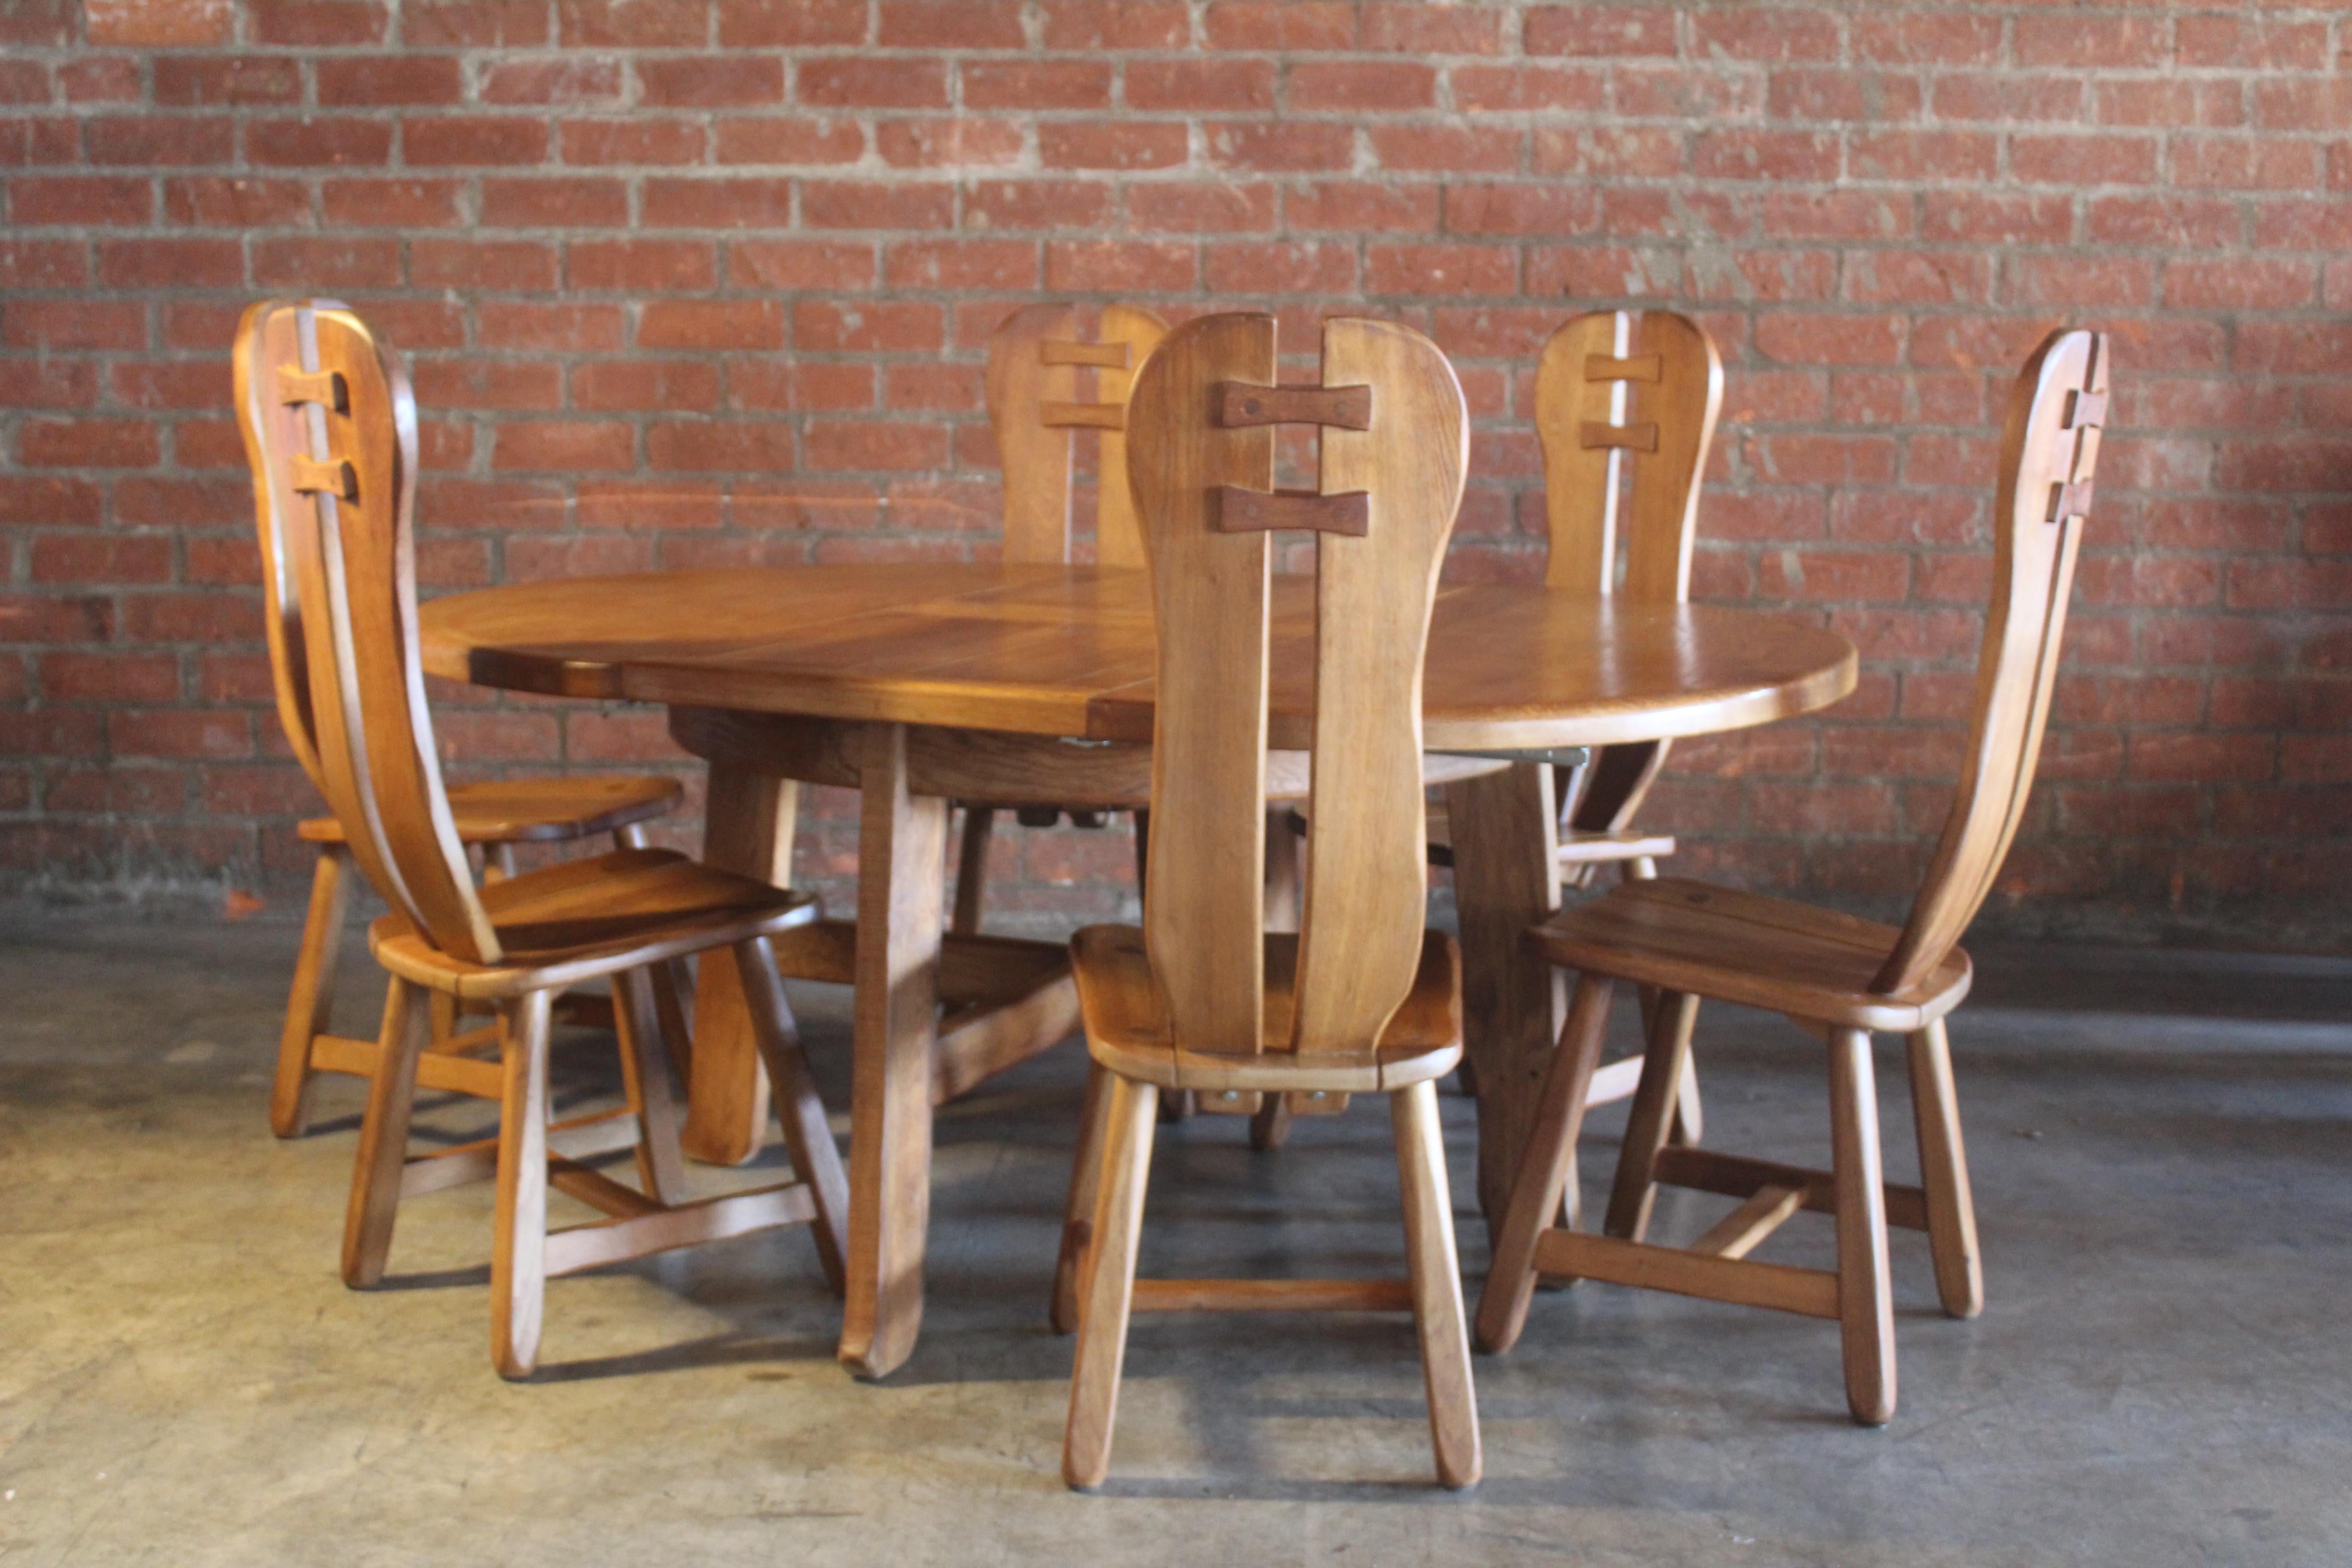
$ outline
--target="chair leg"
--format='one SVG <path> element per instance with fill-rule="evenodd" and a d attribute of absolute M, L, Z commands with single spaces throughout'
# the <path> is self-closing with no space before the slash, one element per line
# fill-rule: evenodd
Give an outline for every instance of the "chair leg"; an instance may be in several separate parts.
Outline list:
<path fill-rule="evenodd" d="M 1680 1146 L 1696 1146 L 1702 1142 L 1704 1131 L 1704 1116 L 1696 1062 L 1686 1055 L 1678 1081 L 1675 1115 L 1671 1136 L 1672 1142 Z"/>
<path fill-rule="evenodd" d="M 1663 992 L 1650 1013 L 1644 1060 L 1632 1105 L 1604 1224 L 1604 1235 L 1638 1241 L 1645 1232 L 1655 1194 L 1654 1175 L 1657 1156 L 1665 1144 L 1677 1107 L 1678 1088 L 1687 1063 L 1690 1040 L 1699 1000 L 1695 994 Z"/>
<path fill-rule="evenodd" d="M 1110 1099 L 1108 1072 L 1090 1058 L 1085 1086 L 1079 1133 L 1074 1155 L 1064 1226 L 1056 1264 L 1050 1320 L 1055 1333 L 1066 1334 L 1077 1330 L 1086 1287 L 1086 1271 L 1091 1254 L 1092 1228 Z"/>
<path fill-rule="evenodd" d="M 321 846 L 286 1015 L 270 1103 L 270 1121 L 274 1135 L 282 1139 L 300 1136 L 307 1129 L 311 1085 L 310 1055 L 312 1040 L 330 1027 L 342 930 L 349 901 L 350 851 L 344 845 Z"/>
<path fill-rule="evenodd" d="M 424 988 L 394 976 L 388 990 L 377 1061 L 362 1124 L 347 1213 L 341 1260 L 341 1274 L 348 1287 L 363 1289 L 379 1282 L 384 1269 L 399 1204 L 418 1062 L 428 1039 L 429 1017 Z"/>
<path fill-rule="evenodd" d="M 693 973 L 687 959 L 677 957 L 654 967 L 651 973 L 659 1020 L 671 1061 L 681 1085 L 692 1083 L 692 1049 L 691 1023 L 695 1008 Z"/>
<path fill-rule="evenodd" d="M 648 840 L 644 826 L 640 822 L 624 825 L 611 835 L 616 850 L 635 849 L 647 847 Z"/>
<path fill-rule="evenodd" d="M 1860 1425 L 1882 1425 L 1891 1417 L 1897 1398 L 1888 1245 L 1874 1068 L 1869 1033 L 1856 1029 L 1835 1029 L 1828 1039 L 1840 1307 L 1844 1370 L 1851 1412 Z"/>
<path fill-rule="evenodd" d="M 641 1191 L 663 1205 L 675 1205 L 686 1197 L 688 1186 L 678 1139 L 678 1122 L 671 1090 L 668 1057 L 664 1047 L 664 1030 L 653 994 L 650 970 L 630 970 L 613 976 L 614 1012 L 627 1099 L 640 1123 L 635 1157 Z"/>
<path fill-rule="evenodd" d="M 1984 1300 L 1981 1263 L 1960 1119 L 1958 1109 L 1945 1023 L 1940 1018 L 1907 1037 L 1908 1063 L 1932 1256 L 1941 1304 L 1948 1315 L 1964 1320 L 1980 1313 Z"/>
<path fill-rule="evenodd" d="M 966 805 L 950 929 L 957 935 L 978 935 L 981 927 L 994 812 L 988 806 Z"/>
<path fill-rule="evenodd" d="M 1423 1081 L 1391 1094 L 1392 1125 L 1398 1152 L 1410 1275 L 1438 1479 L 1444 1487 L 1458 1489 L 1476 1484 L 1482 1469 L 1482 1456 L 1444 1155 L 1433 1083 Z"/>
<path fill-rule="evenodd" d="M 1614 984 L 1607 977 L 1580 973 L 1557 1048 L 1546 1074 L 1537 1115 L 1506 1210 L 1505 1221 L 1495 1245 L 1475 1321 L 1475 1341 L 1480 1350 L 1497 1354 L 1512 1347 L 1523 1328 L 1537 1279 L 1535 1256 L 1538 1240 L 1559 1215 L 1591 1080 L 1601 1046 Z"/>
<path fill-rule="evenodd" d="M 536 1363 L 541 1335 L 544 1291 L 547 1188 L 548 1063 L 551 993 L 540 990 L 502 1006 L 499 1016 L 503 1070 L 491 1285 L 492 1303 L 491 1344 L 494 1364 L 500 1377 L 514 1381 L 529 1377 Z"/>
<path fill-rule="evenodd" d="M 1269 1091 L 1263 1096 L 1260 1107 L 1252 1116 L 1250 1125 L 1250 1142 L 1253 1149 L 1262 1152 L 1277 1151 L 1283 1147 L 1289 1133 L 1292 1119 L 1286 1094 Z"/>
<path fill-rule="evenodd" d="M 736 945 L 732 952 L 761 1054 L 766 1066 L 786 1147 L 798 1178 L 808 1185 L 817 1210 L 809 1227 L 829 1285 L 837 1296 L 846 1291 L 848 1186 L 842 1163 L 797 1035 L 771 944 L 763 936 Z"/>
<path fill-rule="evenodd" d="M 1107 1475 L 1128 1324 L 1158 1097 L 1156 1087 L 1111 1075 L 1093 1225 L 1092 1261 L 1087 1271 L 1082 1318 L 1078 1330 L 1063 1460 L 1065 1481 L 1076 1489 L 1098 1486 Z"/>

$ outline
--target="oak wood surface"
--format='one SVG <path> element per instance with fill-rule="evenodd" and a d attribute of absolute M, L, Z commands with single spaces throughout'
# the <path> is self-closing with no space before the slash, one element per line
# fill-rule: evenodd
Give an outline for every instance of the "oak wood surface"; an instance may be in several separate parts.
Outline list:
<path fill-rule="evenodd" d="M 478 684 L 559 695 L 1149 743 L 1154 689 L 1150 587 L 1145 574 L 1088 567 L 892 563 L 647 574 L 504 586 L 436 599 L 423 607 L 423 652 L 429 673 Z M 1437 591 L 1423 690 L 1424 744 L 1440 752 L 1603 743 L 1734 730 L 1820 710 L 1851 691 L 1856 670 L 1853 643 L 1812 616 L 1713 606 L 1609 604 L 1528 584 L 1442 584 Z M 1272 583 L 1269 743 L 1301 751 L 1309 743 L 1312 581 L 1277 574 Z"/>

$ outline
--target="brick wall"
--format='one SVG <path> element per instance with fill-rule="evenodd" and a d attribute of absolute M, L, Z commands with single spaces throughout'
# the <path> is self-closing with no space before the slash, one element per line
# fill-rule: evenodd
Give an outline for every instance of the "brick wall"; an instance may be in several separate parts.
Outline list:
<path fill-rule="evenodd" d="M 2352 943 L 2352 435 L 2351 16 L 2294 5 L 1285 4 L 1013 0 L 0 0 L 0 874 L 15 888 L 280 887 L 306 863 L 288 825 L 312 805 L 269 710 L 247 505 L 224 354 L 239 306 L 261 291 L 328 290 L 352 300 L 413 354 L 425 422 L 424 571 L 435 591 L 567 574 L 747 562 L 987 555 L 993 478 L 978 381 L 982 341 L 1009 303 L 1051 294 L 1129 297 L 1174 316 L 1234 304 L 1281 310 L 1299 347 L 1320 309 L 1371 310 L 1421 325 L 1458 360 L 1477 424 L 1454 572 L 1530 574 L 1541 551 L 1528 375 L 1535 345 L 1570 310 L 1661 300 L 1700 313 L 1730 364 L 1724 421 L 1702 518 L 1697 594 L 1823 615 L 1862 645 L 1862 689 L 1829 716 L 1685 747 L 1651 816 L 1684 833 L 1696 868 L 1868 905 L 1910 887 L 1953 772 L 1983 595 L 1996 417 L 2006 376 L 2053 323 L 2102 324 L 2117 339 L 2116 406 L 2041 789 L 1992 917 L 2017 925 Z M 441 733 L 468 771 L 667 760 L 660 714 L 446 695 Z M 1120 898 L 1122 837 L 1008 835 L 1006 893 L 1041 912 L 1099 913 Z M 822 802 L 809 868 L 836 879 L 849 863 L 837 802 Z"/>

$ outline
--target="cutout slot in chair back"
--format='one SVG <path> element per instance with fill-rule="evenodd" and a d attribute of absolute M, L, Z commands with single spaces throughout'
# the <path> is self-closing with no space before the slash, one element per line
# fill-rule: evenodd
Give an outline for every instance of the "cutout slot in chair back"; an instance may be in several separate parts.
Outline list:
<path fill-rule="evenodd" d="M 347 308 L 326 301 L 275 302 L 254 308 L 241 325 L 236 355 L 239 410 L 256 477 L 281 710 L 299 752 L 308 740 L 310 766 L 356 857 L 381 896 L 439 948 L 468 962 L 497 963 L 499 948 L 474 889 L 437 766 L 419 655 L 412 513 L 417 447 L 415 411 L 406 375 L 391 351 Z"/>
<path fill-rule="evenodd" d="M 1140 568 L 1145 556 L 1127 480 L 1127 405 L 1136 374 L 1168 330 L 1158 316 L 1132 306 L 1043 303 L 1015 310 L 991 337 L 985 374 L 987 405 L 1003 467 L 1004 485 L 1003 558 L 1008 563 L 1062 564 L 1071 559 L 1074 430 L 1089 427 L 1099 432 L 1095 536 L 1097 564 Z M 1095 400 L 1080 401 L 1080 374 L 1088 370 L 1094 377 Z"/>
<path fill-rule="evenodd" d="M 1143 369 L 1130 405 L 1130 477 L 1153 577 L 1158 665 L 1146 944 L 1178 1047 L 1196 1052 L 1254 1056 L 1271 1039 L 1303 1053 L 1369 1050 L 1411 987 L 1423 946 L 1425 881 L 1420 683 L 1437 578 L 1460 500 L 1467 454 L 1467 412 L 1451 365 L 1424 336 L 1390 322 L 1343 317 L 1324 323 L 1320 386 L 1276 387 L 1276 320 L 1265 314 L 1224 314 L 1202 318 L 1171 331 Z M 1306 899 L 1299 933 L 1292 1020 L 1265 1019 L 1263 888 L 1271 531 L 1312 530 L 1317 546 L 1315 702 Z M 1274 492 L 1276 424 L 1320 425 L 1320 479 L 1316 492 Z"/>
<path fill-rule="evenodd" d="M 1543 451 L 1549 538 L 1546 584 L 1604 596 L 1617 595 L 1640 602 L 1671 604 L 1686 599 L 1700 482 L 1719 409 L 1723 379 L 1720 359 L 1706 332 L 1688 317 L 1670 311 L 1618 311 L 1581 315 L 1562 325 L 1547 342 L 1540 356 L 1535 391 L 1535 418 Z M 1620 545 L 1623 554 L 1623 582 L 1618 580 Z"/>
<path fill-rule="evenodd" d="M 1903 937 L 1873 987 L 1883 994 L 1896 994 L 1927 976 L 1950 951 L 1990 891 L 2029 797 L 2050 703 L 2081 531 L 2090 503 L 2109 388 L 2109 343 L 2104 332 L 2054 331 L 2035 350 L 2013 386 L 2004 433 L 1995 521 L 1994 592 L 1979 656 L 1970 735 L 1956 798 Z"/>

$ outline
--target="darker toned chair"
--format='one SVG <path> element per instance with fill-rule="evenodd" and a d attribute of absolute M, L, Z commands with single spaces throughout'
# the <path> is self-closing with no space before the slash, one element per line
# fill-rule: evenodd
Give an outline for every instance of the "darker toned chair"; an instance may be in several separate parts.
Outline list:
<path fill-rule="evenodd" d="M 1994 593 L 1979 662 L 1973 721 L 1957 796 L 1907 923 L 1898 929 L 1789 901 L 1683 879 L 1633 880 L 1534 930 L 1530 940 L 1580 975 L 1479 1307 L 1481 1348 L 1507 1351 L 1521 1332 L 1537 1278 L 1586 1277 L 1839 1321 L 1849 1406 L 1858 1423 L 1889 1420 L 1896 1395 L 1887 1225 L 1926 1230 L 1943 1309 L 1964 1319 L 1981 1310 L 1981 1269 L 1944 1018 L 1968 994 L 1971 964 L 1957 942 L 1991 888 L 2026 805 L 2049 704 L 2081 530 L 2088 509 L 2108 395 L 2109 353 L 2103 333 L 2053 332 L 2029 359 L 2011 397 L 2002 447 L 1995 524 Z M 1827 1042 L 1832 1169 L 1828 1173 L 1666 1143 L 1666 1130 L 1702 996 L 1780 1011 Z M 1554 1228 L 1615 981 L 1623 979 L 1659 993 L 1602 1236 Z M 1870 1036 L 1884 1029 L 1906 1036 L 1923 1178 L 1918 1188 L 1884 1184 Z M 1725 1194 L 1740 1203 L 1685 1248 L 1643 1239 L 1658 1184 Z M 1804 1209 L 1835 1216 L 1835 1271 L 1765 1262 L 1748 1256 L 1781 1223 Z"/>
<path fill-rule="evenodd" d="M 1465 405 L 1450 365 L 1425 337 L 1395 324 L 1353 318 L 1324 324 L 1321 386 L 1276 388 L 1275 318 L 1238 314 L 1201 318 L 1173 331 L 1144 368 L 1130 405 L 1130 471 L 1149 540 L 1158 642 L 1150 881 L 1143 926 L 1083 929 L 1070 944 L 1092 1067 L 1056 1289 L 1056 1323 L 1078 1331 L 1063 1472 L 1073 1487 L 1105 1479 L 1129 1317 L 1132 1310 L 1411 1309 L 1418 1327 L 1439 1480 L 1453 1488 L 1477 1480 L 1479 1446 L 1433 1083 L 1462 1054 L 1459 958 L 1449 936 L 1426 930 L 1420 684 L 1436 580 L 1461 495 L 1467 445 Z M 1380 1092 L 1390 1096 L 1404 1197 L 1408 1279 L 1365 1280 L 1137 1280 L 1133 1276 L 1158 1098 L 1189 1090 L 1221 1100 Z M 1270 530 L 1316 530 L 1318 584 L 1313 665 L 1311 817 L 1300 931 L 1265 932 L 1262 892 L 1269 703 Z M 1276 424 L 1321 426 L 1321 493 L 1272 493 Z"/>
<path fill-rule="evenodd" d="M 324 795 L 304 637 L 283 540 L 289 509 L 310 507 L 291 487 L 294 452 L 272 446 L 267 434 L 279 416 L 273 365 L 265 359 L 265 325 L 281 313 L 343 309 L 331 300 L 271 301 L 251 306 L 240 322 L 233 353 L 236 407 L 254 482 L 266 606 L 266 634 L 281 725 L 298 762 Z M 372 1077 L 378 1059 L 377 1044 L 330 1033 L 342 927 L 348 909 L 352 856 L 342 825 L 332 816 L 301 821 L 299 836 L 320 847 L 310 899 L 289 1000 L 270 1104 L 271 1129 L 280 1139 L 299 1136 L 307 1128 L 312 1084 L 322 1070 Z M 487 879 L 511 875 L 516 844 L 572 841 L 610 833 L 617 848 L 643 846 L 642 824 L 674 810 L 683 794 L 676 780 L 654 776 L 592 775 L 457 784 L 447 788 L 452 828 L 461 843 L 481 849 Z M 498 1098 L 498 1068 L 467 1054 L 495 1043 L 492 1031 L 456 1032 L 457 1008 L 445 1003 L 436 1009 L 436 1037 L 419 1070 L 427 1088 Z M 677 1010 L 677 978 L 665 973 L 660 992 L 665 1009 Z M 574 998 L 575 1009 L 597 1012 L 593 998 Z"/>
<path fill-rule="evenodd" d="M 369 929 L 370 949 L 394 976 L 357 1154 L 341 1261 L 346 1283 L 367 1287 L 381 1279 L 402 1197 L 494 1173 L 498 1196 L 492 1264 L 492 1359 L 501 1376 L 527 1377 L 538 1355 L 544 1279 L 550 1277 L 788 1223 L 811 1223 L 828 1277 L 840 1289 L 846 1185 L 787 1016 L 769 939 L 814 919 L 813 900 L 663 850 L 628 847 L 475 887 L 435 752 L 420 666 L 412 519 L 417 437 L 413 400 L 400 363 L 349 310 L 306 305 L 267 308 L 249 319 L 249 374 L 265 471 L 285 478 L 279 510 L 287 586 L 297 608 L 319 776 L 353 857 L 393 908 Z M 653 976 L 668 962 L 719 948 L 732 953 L 776 1092 L 797 1181 L 699 1202 L 687 1201 Z M 549 1121 L 548 1057 L 552 1000 L 566 986 L 610 979 L 632 1110 L 593 1119 L 597 1148 L 634 1147 L 639 1184 L 634 1188 L 601 1173 Z M 429 1035 L 425 1000 L 434 994 L 495 1007 L 501 1113 L 496 1139 L 413 1160 L 405 1156 L 411 1110 Z M 549 1234 L 545 1205 L 551 1184 L 605 1213 L 604 1220 Z"/>

